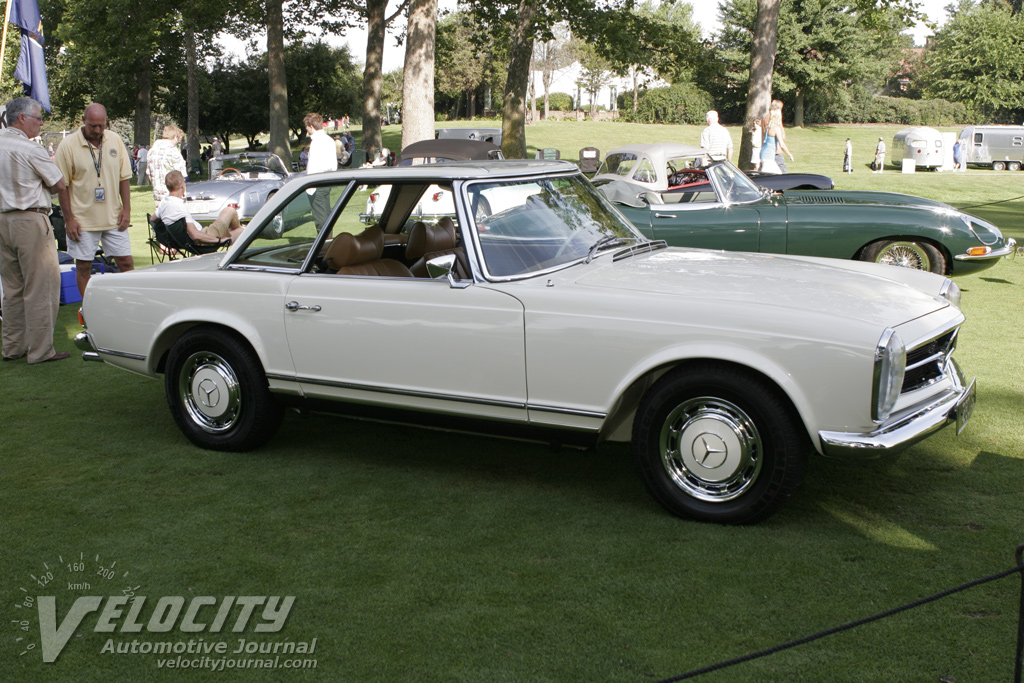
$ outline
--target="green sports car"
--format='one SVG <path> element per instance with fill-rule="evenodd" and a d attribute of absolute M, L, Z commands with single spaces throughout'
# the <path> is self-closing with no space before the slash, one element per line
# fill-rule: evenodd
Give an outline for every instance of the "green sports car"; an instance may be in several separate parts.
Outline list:
<path fill-rule="evenodd" d="M 739 251 L 790 254 L 863 260 L 926 270 L 945 275 L 961 275 L 992 267 L 1001 257 L 1014 257 L 1016 241 L 1005 238 L 995 225 L 937 201 L 902 194 L 866 191 L 787 191 L 780 193 L 759 187 L 727 161 L 704 164 L 699 158 L 672 171 L 667 191 L 656 191 L 627 180 L 600 178 L 594 182 L 628 219 L 649 238 L 666 241 L 669 245 Z"/>

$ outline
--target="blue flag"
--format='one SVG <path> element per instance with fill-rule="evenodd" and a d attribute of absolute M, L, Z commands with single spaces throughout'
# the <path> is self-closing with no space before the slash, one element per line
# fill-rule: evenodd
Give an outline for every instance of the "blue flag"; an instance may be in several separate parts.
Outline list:
<path fill-rule="evenodd" d="M 12 0 L 10 21 L 21 29 L 21 53 L 13 76 L 24 84 L 25 94 L 37 101 L 48 113 L 51 109 L 45 66 L 43 46 L 44 42 L 43 29 L 37 0 Z"/>

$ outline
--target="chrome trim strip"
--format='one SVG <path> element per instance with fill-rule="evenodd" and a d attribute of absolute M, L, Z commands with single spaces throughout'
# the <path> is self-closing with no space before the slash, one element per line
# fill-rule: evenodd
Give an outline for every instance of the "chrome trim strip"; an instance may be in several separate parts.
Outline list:
<path fill-rule="evenodd" d="M 145 355 L 143 355 L 118 351 L 97 347 L 96 350 L 98 353 L 112 356 L 134 360 L 143 361 L 147 360 Z"/>
<path fill-rule="evenodd" d="M 446 394 L 400 389 L 353 383 L 302 377 L 292 377 L 277 375 L 267 375 L 268 379 L 297 382 L 304 384 L 393 395 L 436 400 L 445 400 L 480 405 L 485 405 L 517 409 L 526 409 L 526 403 L 457 396 Z"/>
<path fill-rule="evenodd" d="M 532 411 L 563 414 L 598 419 L 604 419 L 607 414 L 593 411 L 588 411 L 532 404 L 527 403 L 527 409 Z"/>
<path fill-rule="evenodd" d="M 488 399 L 383 387 L 353 383 L 280 375 L 268 374 L 266 379 L 276 381 L 291 382 L 336 388 L 435 400 L 443 400 L 476 405 L 481 405 L 577 416 L 594 419 L 602 419 L 606 418 L 606 413 L 566 408 L 492 399 Z"/>

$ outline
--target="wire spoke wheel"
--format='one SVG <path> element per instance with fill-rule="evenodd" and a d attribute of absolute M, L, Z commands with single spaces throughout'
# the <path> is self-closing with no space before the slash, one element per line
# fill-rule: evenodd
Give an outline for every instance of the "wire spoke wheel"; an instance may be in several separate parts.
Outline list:
<path fill-rule="evenodd" d="M 932 270 L 932 261 L 928 252 L 924 245 L 915 242 L 905 241 L 893 241 L 879 244 L 868 252 L 868 259 L 877 263 L 928 271 Z"/>

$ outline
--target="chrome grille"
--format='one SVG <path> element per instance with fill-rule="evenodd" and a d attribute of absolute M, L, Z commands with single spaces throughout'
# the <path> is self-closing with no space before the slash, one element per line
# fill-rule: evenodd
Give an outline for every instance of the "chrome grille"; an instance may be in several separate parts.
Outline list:
<path fill-rule="evenodd" d="M 925 386 L 941 378 L 951 355 L 955 348 L 958 328 L 907 352 L 906 369 L 902 392 L 908 392 Z"/>

